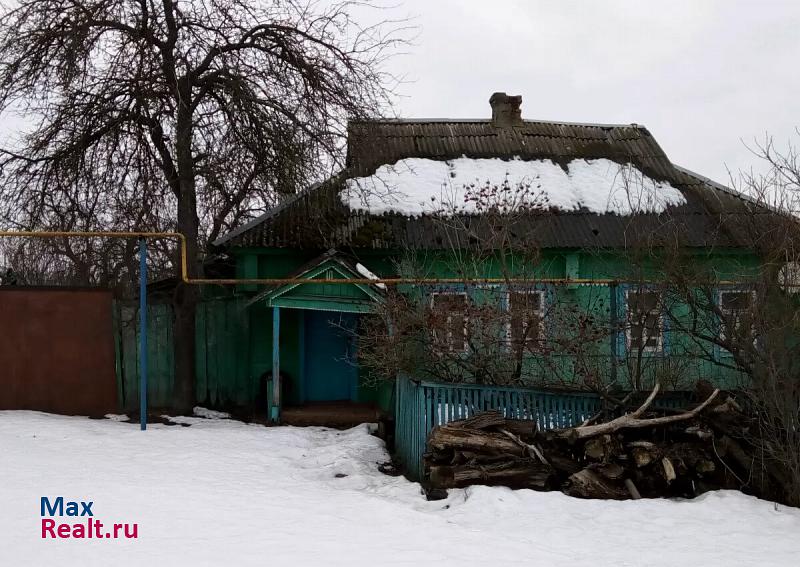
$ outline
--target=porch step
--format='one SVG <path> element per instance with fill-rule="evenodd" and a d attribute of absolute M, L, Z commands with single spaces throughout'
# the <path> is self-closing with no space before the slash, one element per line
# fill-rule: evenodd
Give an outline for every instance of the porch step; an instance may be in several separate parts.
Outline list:
<path fill-rule="evenodd" d="M 374 405 L 348 402 L 319 402 L 306 404 L 301 406 L 292 406 L 283 408 L 281 415 L 281 423 L 286 425 L 301 426 L 324 426 L 338 428 L 348 428 L 364 423 L 377 423 L 385 419 L 384 413 Z"/>

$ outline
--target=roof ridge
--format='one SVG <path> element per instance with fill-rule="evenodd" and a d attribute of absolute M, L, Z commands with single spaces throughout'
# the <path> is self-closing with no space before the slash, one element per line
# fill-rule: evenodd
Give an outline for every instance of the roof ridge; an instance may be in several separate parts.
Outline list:
<path fill-rule="evenodd" d="M 452 123 L 478 123 L 487 124 L 493 121 L 487 118 L 460 118 L 456 119 L 452 118 L 383 118 L 361 119 L 351 119 L 348 124 L 374 124 L 378 123 L 395 124 Z M 643 130 L 647 130 L 646 126 L 636 123 L 606 123 L 578 122 L 558 120 L 528 119 L 523 119 L 522 124 L 547 124 L 573 126 L 593 127 L 604 128 L 634 128 Z"/>
<path fill-rule="evenodd" d="M 762 207 L 772 208 L 769 206 L 759 202 L 754 198 L 702 175 L 672 162 L 672 166 L 677 170 L 693 178 L 702 183 L 727 194 L 733 197 L 738 198 L 750 204 Z"/>

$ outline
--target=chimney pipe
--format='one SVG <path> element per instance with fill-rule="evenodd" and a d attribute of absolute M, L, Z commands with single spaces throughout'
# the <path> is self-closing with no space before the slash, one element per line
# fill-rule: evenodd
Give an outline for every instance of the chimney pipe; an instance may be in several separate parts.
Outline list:
<path fill-rule="evenodd" d="M 489 100 L 492 110 L 492 122 L 495 127 L 512 127 L 522 124 L 521 111 L 520 107 L 522 102 L 522 96 L 510 96 L 503 92 L 495 92 Z"/>

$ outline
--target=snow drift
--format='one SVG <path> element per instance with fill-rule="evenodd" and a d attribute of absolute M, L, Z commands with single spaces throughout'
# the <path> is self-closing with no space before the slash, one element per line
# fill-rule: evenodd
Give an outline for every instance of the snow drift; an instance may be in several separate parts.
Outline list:
<path fill-rule="evenodd" d="M 351 567 L 385 565 L 460 565 L 591 566 L 648 565 L 794 566 L 800 553 L 800 512 L 733 492 L 710 493 L 695 500 L 585 501 L 554 493 L 482 487 L 452 490 L 447 501 L 427 502 L 416 483 L 379 473 L 376 464 L 389 459 L 382 441 L 371 435 L 367 425 L 343 432 L 322 428 L 265 427 L 224 419 L 183 418 L 191 427 L 154 425 L 142 433 L 136 424 L 18 411 L 0 412 L 0 502 L 1 563 L 18 567 L 56 563 L 66 566 L 95 565 L 245 566 L 336 565 Z M 41 540 L 39 506 L 41 496 L 61 496 L 70 500 L 91 500 L 97 519 L 138 523 L 138 539 Z"/>

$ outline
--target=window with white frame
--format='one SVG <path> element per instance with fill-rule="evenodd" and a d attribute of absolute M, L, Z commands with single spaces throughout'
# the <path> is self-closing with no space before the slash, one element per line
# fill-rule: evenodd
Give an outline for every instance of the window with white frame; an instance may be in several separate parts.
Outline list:
<path fill-rule="evenodd" d="M 431 324 L 434 343 L 437 348 L 445 352 L 464 352 L 468 349 L 467 336 L 468 313 L 467 315 L 468 303 L 467 293 L 461 292 L 436 292 L 431 295 Z"/>
<path fill-rule="evenodd" d="M 796 261 L 789 261 L 781 267 L 778 273 L 778 283 L 783 290 L 788 293 L 795 294 L 800 293 L 800 262 Z"/>
<path fill-rule="evenodd" d="M 635 352 L 646 352 L 655 353 L 663 351 L 664 341 L 664 325 L 660 293 L 652 290 L 628 290 L 626 294 L 627 314 L 626 336 L 627 340 L 627 350 Z"/>
<path fill-rule="evenodd" d="M 743 329 L 743 325 L 748 325 L 752 335 L 752 309 L 755 302 L 755 291 L 751 290 L 740 290 L 720 290 L 718 296 L 718 303 L 722 318 L 720 329 L 720 338 L 724 340 L 726 336 L 740 336 Z"/>
<path fill-rule="evenodd" d="M 507 293 L 507 337 L 511 345 L 516 349 L 534 349 L 540 347 L 545 337 L 544 333 L 545 301 L 544 292 L 540 290 L 514 290 Z"/>

